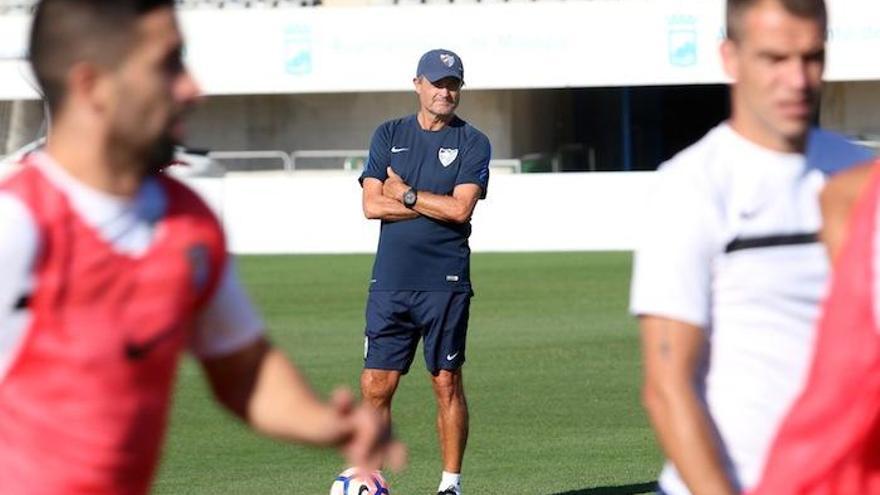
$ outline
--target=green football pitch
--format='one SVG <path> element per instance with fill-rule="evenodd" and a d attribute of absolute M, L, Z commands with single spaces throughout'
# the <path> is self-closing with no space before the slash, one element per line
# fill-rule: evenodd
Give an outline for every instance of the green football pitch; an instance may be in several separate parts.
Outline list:
<path fill-rule="evenodd" d="M 472 306 L 465 377 L 471 416 L 471 430 L 464 468 L 464 487 L 470 495 L 620 495 L 649 492 L 662 460 L 641 407 L 639 395 L 640 369 L 637 326 L 626 310 L 631 257 L 628 253 L 474 254 L 472 267 L 476 293 Z M 169 434 L 154 492 L 162 494 L 326 494 L 335 475 L 345 467 L 334 452 L 287 445 L 257 436 L 214 404 L 196 364 L 188 358 L 180 371 Z M 325 397 L 338 384 L 356 390 L 363 352 L 363 311 L 372 256 L 281 256 L 239 257 L 240 274 L 266 319 L 272 340 L 293 358 Z M 408 446 L 411 460 L 405 472 L 388 476 L 394 495 L 434 495 L 441 470 L 435 432 L 434 403 L 420 351 L 410 373 L 405 377 L 392 406 L 396 432 Z"/>

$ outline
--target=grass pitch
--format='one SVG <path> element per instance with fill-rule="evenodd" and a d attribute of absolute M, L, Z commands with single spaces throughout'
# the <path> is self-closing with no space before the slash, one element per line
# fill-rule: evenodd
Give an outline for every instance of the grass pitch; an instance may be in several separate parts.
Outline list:
<path fill-rule="evenodd" d="M 662 461 L 639 401 L 640 364 L 636 323 L 626 312 L 630 266 L 629 253 L 475 254 L 471 263 L 476 294 L 472 304 L 465 381 L 471 415 L 471 433 L 464 466 L 464 486 L 469 495 L 620 495 L 648 492 Z M 214 404 L 196 363 L 188 359 L 181 368 L 169 433 L 154 494 L 271 494 L 324 495 L 344 463 L 332 452 L 292 446 L 258 437 Z M 327 395 L 339 383 L 356 390 L 362 362 L 364 310 L 372 256 L 323 256 L 239 257 L 239 269 L 254 301 L 264 314 L 272 339 L 295 360 L 318 390 Z M 441 469 L 435 431 L 435 408 L 420 350 L 412 369 L 397 392 L 393 408 L 396 432 L 410 449 L 410 465 L 403 474 L 388 476 L 394 495 L 435 495 Z"/>

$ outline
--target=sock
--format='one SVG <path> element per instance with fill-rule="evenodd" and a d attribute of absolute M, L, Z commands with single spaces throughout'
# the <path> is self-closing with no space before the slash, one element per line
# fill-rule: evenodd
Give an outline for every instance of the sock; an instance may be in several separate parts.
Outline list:
<path fill-rule="evenodd" d="M 450 487 L 450 486 L 454 486 L 460 494 L 461 480 L 461 473 L 450 473 L 443 470 L 440 485 L 438 491 L 444 490 Z"/>

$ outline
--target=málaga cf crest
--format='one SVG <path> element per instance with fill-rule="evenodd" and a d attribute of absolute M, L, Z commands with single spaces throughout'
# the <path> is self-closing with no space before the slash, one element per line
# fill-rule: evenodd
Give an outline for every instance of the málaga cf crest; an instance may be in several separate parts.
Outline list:
<path fill-rule="evenodd" d="M 440 55 L 441 62 L 442 61 L 446 66 L 451 68 L 455 63 L 455 57 L 450 54 L 444 53 Z"/>
<path fill-rule="evenodd" d="M 438 153 L 438 157 L 441 163 L 444 167 L 448 167 L 457 157 L 459 149 L 440 148 Z"/>

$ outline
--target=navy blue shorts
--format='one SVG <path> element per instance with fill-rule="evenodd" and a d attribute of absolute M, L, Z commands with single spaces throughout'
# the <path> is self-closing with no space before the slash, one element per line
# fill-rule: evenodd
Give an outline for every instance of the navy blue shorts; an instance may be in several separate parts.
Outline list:
<path fill-rule="evenodd" d="M 465 363 L 465 345 L 468 322 L 471 292 L 425 291 L 370 291 L 366 307 L 365 369 L 395 370 L 407 374 L 414 357 L 420 338 L 424 339 L 424 357 L 428 371 L 435 376 L 442 370 L 457 370 Z"/>

